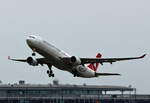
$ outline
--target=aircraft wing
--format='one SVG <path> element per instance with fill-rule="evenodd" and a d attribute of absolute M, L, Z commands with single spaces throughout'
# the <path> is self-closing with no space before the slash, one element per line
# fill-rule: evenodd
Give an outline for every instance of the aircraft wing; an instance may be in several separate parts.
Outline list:
<path fill-rule="evenodd" d="M 42 65 L 45 64 L 47 64 L 51 63 L 50 60 L 49 60 L 45 58 L 36 58 L 37 62 Z M 23 62 L 27 62 L 27 59 L 13 59 L 9 57 L 11 56 L 8 56 L 8 59 L 14 61 Z"/>
<path fill-rule="evenodd" d="M 94 58 L 80 58 L 82 63 L 82 64 L 95 63 L 101 63 L 99 64 L 107 63 L 111 63 L 112 65 L 113 62 L 122 61 L 128 60 L 141 59 L 145 57 L 147 55 L 145 54 L 139 57 L 135 57 L 123 58 L 100 58 L 102 59 Z"/>
<path fill-rule="evenodd" d="M 27 59 L 11 59 L 9 55 L 8 58 L 8 59 L 13 61 L 26 62 L 27 62 Z"/>
<path fill-rule="evenodd" d="M 101 76 L 113 76 L 116 75 L 114 76 L 118 75 L 119 76 L 121 74 L 115 73 L 96 73 L 96 75 L 95 73 L 96 77 Z"/>
<path fill-rule="evenodd" d="M 141 59 L 145 57 L 147 55 L 145 54 L 139 57 L 135 57 L 121 58 L 80 58 L 81 62 L 81 64 L 85 64 L 94 63 L 99 63 L 103 65 L 103 63 L 111 63 L 112 65 L 113 62 L 122 61 L 128 60 Z M 61 58 L 66 61 L 70 61 L 71 58 L 69 57 L 64 57 L 66 58 Z"/>

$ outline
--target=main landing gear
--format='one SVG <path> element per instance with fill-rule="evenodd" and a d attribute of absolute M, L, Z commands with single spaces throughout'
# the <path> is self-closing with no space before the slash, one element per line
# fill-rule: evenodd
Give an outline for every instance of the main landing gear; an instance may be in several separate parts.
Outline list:
<path fill-rule="evenodd" d="M 51 68 L 53 66 L 49 64 L 48 65 L 49 70 L 47 70 L 47 73 L 49 77 L 54 77 L 54 74 Z M 36 50 L 35 48 L 32 48 L 33 54 L 32 52 L 32 56 L 36 56 L 36 52 L 35 54 Z"/>
<path fill-rule="evenodd" d="M 49 77 L 54 77 L 54 74 L 51 68 L 52 68 L 52 65 L 48 65 L 49 69 L 48 71 L 47 69 L 47 73 Z"/>
<path fill-rule="evenodd" d="M 79 77 L 79 73 L 78 75 L 77 70 L 73 70 L 73 76 L 75 77 Z"/>
<path fill-rule="evenodd" d="M 49 77 L 54 77 L 54 74 L 52 70 L 47 70 L 47 73 Z"/>

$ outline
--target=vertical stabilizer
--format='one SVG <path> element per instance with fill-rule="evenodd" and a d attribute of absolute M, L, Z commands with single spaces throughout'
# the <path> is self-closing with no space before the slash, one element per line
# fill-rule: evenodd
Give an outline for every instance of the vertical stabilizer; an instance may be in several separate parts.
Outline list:
<path fill-rule="evenodd" d="M 93 64 L 89 64 L 88 67 L 93 70 L 96 71 L 99 65 L 99 63 L 91 63 Z M 101 58 L 102 56 L 99 52 L 96 57 L 97 58 Z"/>

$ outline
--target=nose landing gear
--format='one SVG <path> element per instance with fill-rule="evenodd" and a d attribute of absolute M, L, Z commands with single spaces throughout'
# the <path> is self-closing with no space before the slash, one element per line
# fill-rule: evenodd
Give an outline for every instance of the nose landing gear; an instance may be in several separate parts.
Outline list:
<path fill-rule="evenodd" d="M 35 54 L 36 49 L 34 48 L 32 48 L 33 54 L 32 52 L 32 56 L 36 56 L 36 52 Z"/>
<path fill-rule="evenodd" d="M 51 68 L 52 68 L 52 65 L 48 65 L 49 69 L 48 71 L 47 69 L 47 73 L 49 77 L 54 77 L 54 74 Z"/>
<path fill-rule="evenodd" d="M 33 51 L 32 56 L 36 56 L 36 53 L 34 52 Z"/>

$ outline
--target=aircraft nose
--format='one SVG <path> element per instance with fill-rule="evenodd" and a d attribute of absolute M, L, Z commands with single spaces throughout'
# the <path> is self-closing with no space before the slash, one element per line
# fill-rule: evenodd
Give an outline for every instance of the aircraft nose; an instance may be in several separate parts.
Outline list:
<path fill-rule="evenodd" d="M 26 41 L 29 41 L 30 38 L 28 37 L 27 36 Z"/>
<path fill-rule="evenodd" d="M 31 35 L 27 37 L 26 41 L 28 45 L 34 45 L 39 43 L 40 41 L 40 40 L 37 36 Z"/>
<path fill-rule="evenodd" d="M 26 41 L 29 46 L 32 42 L 32 39 L 29 37 L 27 37 Z"/>

